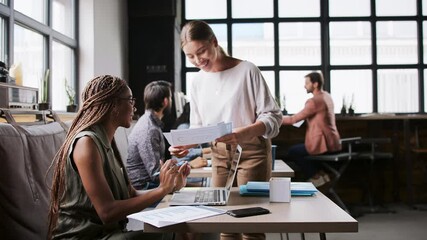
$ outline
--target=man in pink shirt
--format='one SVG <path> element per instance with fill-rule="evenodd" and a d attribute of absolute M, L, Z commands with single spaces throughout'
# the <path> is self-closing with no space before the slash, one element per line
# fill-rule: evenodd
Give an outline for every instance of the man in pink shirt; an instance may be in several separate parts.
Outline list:
<path fill-rule="evenodd" d="M 313 72 L 305 76 L 305 87 L 308 93 L 312 93 L 314 96 L 306 101 L 304 109 L 292 116 L 284 116 L 282 120 L 282 125 L 290 125 L 305 119 L 307 123 L 307 128 L 305 138 L 305 143 L 292 146 L 288 151 L 288 158 L 293 160 L 301 169 L 307 178 L 316 186 L 320 186 L 331 180 L 328 175 L 320 169 L 317 164 L 304 158 L 309 155 L 318 155 L 330 152 L 341 151 L 340 137 L 335 121 L 334 104 L 330 94 L 323 90 L 324 79 L 322 74 L 318 72 Z"/>

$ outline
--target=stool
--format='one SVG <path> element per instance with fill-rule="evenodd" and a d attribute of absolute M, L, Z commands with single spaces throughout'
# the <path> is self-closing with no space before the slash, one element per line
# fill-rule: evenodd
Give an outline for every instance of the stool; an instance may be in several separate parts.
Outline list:
<path fill-rule="evenodd" d="M 374 200 L 372 188 L 371 184 L 368 184 L 373 182 L 374 176 L 374 164 L 376 160 L 381 159 L 392 160 L 394 155 L 390 152 L 381 152 L 377 150 L 378 144 L 384 144 L 391 143 L 391 138 L 363 138 L 356 143 L 359 145 L 367 145 L 370 147 L 369 151 L 359 151 L 355 159 L 360 159 L 369 161 L 368 178 L 365 184 L 366 184 L 366 189 L 368 200 L 369 208 L 368 213 L 394 213 L 394 211 L 386 209 L 381 209 L 374 206 Z"/>
<path fill-rule="evenodd" d="M 361 137 L 352 137 L 350 138 L 346 138 L 340 139 L 340 142 L 343 146 L 342 151 L 340 152 L 321 154 L 323 155 L 311 155 L 304 158 L 306 159 L 316 161 L 321 161 L 322 165 L 328 170 L 332 173 L 333 177 L 330 183 L 327 187 L 327 192 L 334 198 L 336 203 L 344 210 L 349 213 L 351 213 L 336 192 L 334 188 L 340 179 L 342 175 L 350 163 L 351 159 L 358 155 L 359 153 L 353 152 L 352 145 L 361 139 Z M 331 162 L 340 162 L 340 165 L 337 169 L 329 164 Z"/>

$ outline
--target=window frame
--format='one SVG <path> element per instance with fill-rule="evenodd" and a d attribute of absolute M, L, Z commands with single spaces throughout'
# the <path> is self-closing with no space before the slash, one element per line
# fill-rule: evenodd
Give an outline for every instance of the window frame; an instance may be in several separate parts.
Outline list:
<path fill-rule="evenodd" d="M 10 67 L 14 60 L 14 25 L 18 24 L 30 30 L 38 33 L 43 36 L 45 45 L 44 47 L 43 72 L 49 69 L 52 71 L 52 56 L 53 40 L 68 47 L 73 50 L 74 63 L 72 65 L 74 79 L 71 79 L 76 93 L 78 93 L 79 89 L 77 77 L 77 54 L 78 40 L 77 42 L 78 34 L 78 21 L 77 16 L 78 0 L 73 0 L 72 6 L 74 26 L 74 39 L 57 31 L 52 28 L 52 8 L 53 0 L 46 0 L 45 8 L 45 14 L 47 14 L 47 24 L 44 24 L 15 10 L 14 9 L 14 0 L 8 0 L 8 5 L 0 4 L 0 16 L 6 21 L 6 33 L 5 60 L 7 66 Z M 52 95 L 52 78 L 49 76 L 49 86 L 48 101 L 53 102 Z M 74 99 L 78 101 L 78 97 Z"/>
<path fill-rule="evenodd" d="M 320 70 L 323 72 L 325 79 L 324 89 L 330 93 L 331 87 L 330 75 L 332 70 L 368 70 L 372 71 L 372 113 L 378 113 L 378 71 L 390 69 L 416 69 L 418 76 L 418 112 L 405 112 L 405 114 L 414 113 L 424 113 L 427 111 L 424 100 L 426 93 L 424 93 L 424 72 L 427 68 L 427 63 L 423 62 L 424 55 L 423 50 L 423 21 L 427 21 L 427 15 L 423 16 L 422 10 L 423 4 L 427 4 L 427 1 L 420 0 L 416 0 L 416 16 L 376 16 L 376 9 L 375 0 L 370 0 L 370 16 L 361 16 L 329 17 L 329 1 L 319 0 L 320 8 L 320 17 L 301 17 L 283 18 L 278 15 L 279 0 L 273 0 L 273 18 L 248 18 L 232 19 L 232 0 L 227 0 L 227 15 L 226 19 L 199 19 L 205 21 L 209 24 L 226 24 L 227 28 L 228 43 L 227 48 L 228 53 L 232 55 L 233 44 L 232 39 L 232 24 L 237 23 L 273 23 L 274 27 L 274 66 L 258 66 L 261 71 L 274 71 L 275 81 L 275 90 L 274 95 L 276 99 L 280 98 L 280 72 L 286 70 L 295 71 L 299 70 L 306 71 L 308 70 L 313 71 Z M 291 22 L 319 22 L 321 29 L 321 66 L 292 66 L 280 65 L 279 58 L 279 23 L 288 23 Z M 330 58 L 330 49 L 329 26 L 329 22 L 345 22 L 347 21 L 361 21 L 368 22 L 371 27 L 371 55 L 372 59 L 371 64 L 339 65 L 331 65 Z M 376 23 L 379 21 L 415 21 L 417 26 L 417 57 L 418 63 L 414 64 L 377 64 L 377 28 Z M 186 76 L 188 72 L 196 72 L 200 70 L 194 67 L 188 67 L 183 64 L 181 71 L 181 89 L 186 90 Z M 182 0 L 182 16 L 181 21 L 183 25 L 187 20 L 185 14 L 186 1 Z M 184 54 L 182 52 L 182 62 L 186 61 Z M 340 103 L 337 103 L 337 108 L 340 108 Z"/>

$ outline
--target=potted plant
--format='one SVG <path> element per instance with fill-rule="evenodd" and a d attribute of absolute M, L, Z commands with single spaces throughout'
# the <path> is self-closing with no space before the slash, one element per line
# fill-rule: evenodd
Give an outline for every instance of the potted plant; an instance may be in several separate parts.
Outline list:
<path fill-rule="evenodd" d="M 68 83 L 66 78 L 64 78 L 65 89 L 68 100 L 68 104 L 66 107 L 67 112 L 76 112 L 77 108 L 77 106 L 75 103 L 75 92 L 73 88 Z"/>
<path fill-rule="evenodd" d="M 49 69 L 46 69 L 44 76 L 41 78 L 40 91 L 40 100 L 38 104 L 38 109 L 41 110 L 46 110 L 50 108 L 50 104 L 48 101 L 49 87 L 48 83 L 49 73 Z"/>
<path fill-rule="evenodd" d="M 353 92 L 350 104 L 348 109 L 348 113 L 351 117 L 352 116 L 355 114 L 354 99 L 354 94 Z"/>
<path fill-rule="evenodd" d="M 282 113 L 283 115 L 287 115 L 288 113 L 286 107 L 286 98 L 284 94 L 283 95 L 282 102 L 283 110 L 282 108 Z"/>
<path fill-rule="evenodd" d="M 342 107 L 340 112 L 343 116 L 347 114 L 347 106 L 345 96 L 343 96 Z"/>
<path fill-rule="evenodd" d="M 276 95 L 275 100 L 280 109 L 282 108 L 282 101 L 281 103 L 279 96 L 278 98 Z M 282 111 L 282 114 L 285 115 L 287 114 L 287 109 L 286 111 L 285 106 Z"/>

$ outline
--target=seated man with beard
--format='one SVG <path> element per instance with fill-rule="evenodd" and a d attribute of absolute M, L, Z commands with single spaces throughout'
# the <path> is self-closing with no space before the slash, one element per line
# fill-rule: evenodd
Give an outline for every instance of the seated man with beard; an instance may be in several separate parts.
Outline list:
<path fill-rule="evenodd" d="M 128 138 L 129 143 L 128 148 L 127 169 L 130 180 L 135 189 L 142 190 L 154 188 L 158 186 L 159 182 L 159 175 L 155 174 L 160 170 L 160 161 L 165 161 L 165 143 L 162 130 L 163 124 L 161 120 L 165 114 L 170 112 L 172 104 L 171 85 L 169 82 L 160 80 L 149 83 L 145 88 L 144 93 L 145 112 L 137 122 Z"/>

